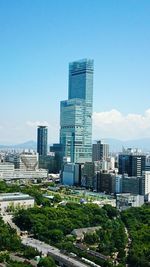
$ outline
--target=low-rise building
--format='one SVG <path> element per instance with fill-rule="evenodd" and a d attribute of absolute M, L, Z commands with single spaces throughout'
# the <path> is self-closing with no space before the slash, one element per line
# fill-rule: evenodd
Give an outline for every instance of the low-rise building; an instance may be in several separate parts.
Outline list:
<path fill-rule="evenodd" d="M 1 164 L 0 162 L 0 179 L 4 179 L 4 177 L 8 177 L 11 172 L 11 175 L 14 171 L 14 164 L 6 162 L 2 162 Z"/>
<path fill-rule="evenodd" d="M 141 196 L 141 189 L 142 177 L 133 177 L 123 176 L 122 179 L 122 192 L 125 193 L 129 193 L 137 195 L 140 194 Z"/>
<path fill-rule="evenodd" d="M 144 203 L 144 196 L 142 195 L 136 195 L 128 193 L 122 193 L 120 194 L 116 194 L 116 207 L 120 210 L 124 210 L 131 207 L 139 207 L 143 205 Z"/>
<path fill-rule="evenodd" d="M 91 227 L 83 228 L 75 229 L 70 233 L 77 238 L 76 239 L 76 240 L 81 241 L 84 239 L 84 235 L 88 233 L 94 234 L 92 233 L 94 233 L 98 230 L 101 229 L 101 226 L 97 226 L 95 227 Z"/>
<path fill-rule="evenodd" d="M 48 171 L 44 169 L 34 169 L 36 170 L 28 169 L 16 169 L 14 168 L 14 164 L 6 162 L 2 163 L 0 163 L 0 179 L 7 180 L 12 180 L 29 179 L 37 179 L 41 178 L 42 179 L 46 179 L 48 176 Z"/>
<path fill-rule="evenodd" d="M 116 207 L 116 199 L 112 198 L 103 198 L 100 200 L 96 200 L 91 202 L 94 203 L 100 206 L 101 207 L 103 207 L 105 205 L 111 205 L 112 207 Z"/>
<path fill-rule="evenodd" d="M 32 151 L 24 151 L 21 153 L 15 153 L 9 154 L 5 157 L 5 161 L 8 162 L 13 163 L 15 168 L 15 169 L 26 170 L 31 170 L 33 171 L 38 169 L 38 163 L 39 159 L 38 158 L 38 154 Z"/>
<path fill-rule="evenodd" d="M 17 192 L 15 193 L 4 193 L 0 194 L 0 212 L 2 213 L 13 209 L 20 208 L 25 208 L 23 209 L 32 208 L 34 205 L 34 198 L 27 194 L 19 193 L 21 192 Z"/>

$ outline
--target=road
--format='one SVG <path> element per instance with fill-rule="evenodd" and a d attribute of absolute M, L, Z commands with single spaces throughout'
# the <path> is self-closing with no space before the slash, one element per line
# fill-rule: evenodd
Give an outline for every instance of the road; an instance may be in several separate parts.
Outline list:
<path fill-rule="evenodd" d="M 129 250 L 131 245 L 131 239 L 130 239 L 128 230 L 125 226 L 125 232 L 127 236 L 127 242 L 125 250 L 126 254 L 126 258 L 127 258 L 129 254 Z M 126 267 L 128 267 L 128 264 L 126 264 Z"/>
<path fill-rule="evenodd" d="M 22 234 L 21 233 L 20 229 L 18 228 L 20 227 L 16 227 L 18 226 L 14 224 L 12 220 L 13 216 L 9 214 L 1 214 L 4 221 L 4 222 L 9 224 L 11 228 L 15 229 L 18 235 Z"/>
<path fill-rule="evenodd" d="M 47 244 L 38 240 L 31 238 L 29 238 L 25 237 L 27 238 L 22 238 L 22 244 L 35 248 L 40 252 L 42 252 L 42 254 L 47 254 L 53 257 L 54 259 L 63 263 L 67 266 L 70 267 L 89 267 L 89 265 L 85 264 L 70 256 L 62 254 L 59 249 L 58 249 Z"/>
<path fill-rule="evenodd" d="M 105 261 L 110 259 L 110 257 L 95 251 L 89 249 L 89 250 L 86 251 L 87 253 L 88 254 L 99 258 L 103 260 L 105 260 Z M 78 244 L 77 245 L 77 242 L 75 246 L 81 250 L 84 251 L 85 249 L 84 247 L 83 249 L 83 244 L 82 243 Z"/>

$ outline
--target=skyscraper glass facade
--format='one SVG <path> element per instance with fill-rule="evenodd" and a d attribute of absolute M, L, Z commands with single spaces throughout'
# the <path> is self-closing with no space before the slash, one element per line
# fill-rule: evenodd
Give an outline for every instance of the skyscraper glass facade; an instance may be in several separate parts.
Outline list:
<path fill-rule="evenodd" d="M 48 138 L 48 128 L 45 126 L 38 126 L 37 131 L 37 151 L 39 154 L 40 155 L 47 155 Z"/>
<path fill-rule="evenodd" d="M 119 165 L 119 174 L 128 174 L 129 178 L 131 176 L 142 176 L 143 172 L 144 170 L 145 172 L 146 157 L 147 156 L 138 154 L 140 155 L 128 154 L 120 154 L 119 157 L 119 161 L 118 159 Z"/>
<path fill-rule="evenodd" d="M 92 115 L 93 93 L 93 60 L 83 59 L 85 60 L 80 60 L 69 64 L 69 80 L 68 97 L 69 99 L 65 101 L 61 101 L 60 110 L 60 143 L 64 145 L 64 157 L 70 157 L 71 162 L 75 162 L 82 163 L 92 160 Z"/>
<path fill-rule="evenodd" d="M 83 99 L 87 102 L 85 103 L 90 103 L 92 107 L 93 99 L 93 70 L 94 61 L 92 60 L 84 59 L 82 60 L 76 61 L 69 64 L 69 82 L 68 95 L 68 99 L 78 98 Z"/>

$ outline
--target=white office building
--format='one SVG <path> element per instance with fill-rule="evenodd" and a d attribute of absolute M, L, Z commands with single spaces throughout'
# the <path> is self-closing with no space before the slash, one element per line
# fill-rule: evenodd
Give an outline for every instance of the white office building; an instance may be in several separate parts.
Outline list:
<path fill-rule="evenodd" d="M 0 179 L 5 180 L 9 180 L 26 179 L 39 179 L 37 178 L 46 179 L 48 176 L 48 171 L 44 169 L 38 169 L 32 170 L 32 168 L 30 169 L 26 169 L 22 168 L 20 169 L 16 169 L 14 168 L 14 164 L 6 162 L 4 163 L 0 163 Z"/>
<path fill-rule="evenodd" d="M 116 207 L 120 210 L 124 210 L 131 207 L 139 207 L 143 205 L 144 203 L 144 196 L 142 195 L 138 195 L 127 193 L 122 193 L 120 194 L 116 194 Z"/>
<path fill-rule="evenodd" d="M 34 207 L 34 198 L 28 195 L 29 194 L 25 194 L 18 192 L 16 193 L 6 193 L 0 194 L 0 212 L 3 213 L 10 210 L 18 208 L 23 208 L 25 209 Z"/>

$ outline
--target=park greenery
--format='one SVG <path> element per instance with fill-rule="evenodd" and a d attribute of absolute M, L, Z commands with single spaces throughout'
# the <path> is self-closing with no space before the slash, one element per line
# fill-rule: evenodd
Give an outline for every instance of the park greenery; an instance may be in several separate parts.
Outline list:
<path fill-rule="evenodd" d="M 8 261 L 7 265 L 6 263 L 6 267 L 32 267 L 32 265 L 28 263 L 13 261 L 9 260 L 11 261 Z"/>
<path fill-rule="evenodd" d="M 19 186 L 15 184 L 13 184 L 9 185 L 4 182 L 5 181 L 0 181 L 0 193 L 6 193 L 19 192 L 20 190 L 20 186 Z"/>
<path fill-rule="evenodd" d="M 45 198 L 43 194 L 48 193 L 45 186 L 42 189 L 40 185 L 27 185 L 20 188 L 18 185 L 8 185 L 4 182 L 0 182 L 0 192 L 15 192 L 20 191 L 24 193 L 27 193 L 34 197 L 36 203 L 35 207 L 27 210 L 16 210 L 14 217 L 14 221 L 22 230 L 26 230 L 36 238 L 46 242 L 57 247 L 63 251 L 68 253 L 72 252 L 76 254 L 80 257 L 85 257 L 104 267 L 110 267 L 114 266 L 113 260 L 115 259 L 119 264 L 118 266 L 121 267 L 127 263 L 129 267 L 146 267 L 150 266 L 150 205 L 144 205 L 139 208 L 130 208 L 122 212 L 119 212 L 114 208 L 109 205 L 106 205 L 102 208 L 95 204 L 90 203 L 86 204 L 82 204 L 70 202 L 65 205 L 59 205 L 61 198 L 59 193 L 54 193 L 54 198 L 50 200 Z M 17 236 L 16 232 L 3 222 L 2 218 L 0 218 L 0 249 L 1 253 L 0 258 L 1 263 L 5 258 L 9 264 L 9 252 L 20 251 L 21 255 L 28 259 L 34 258 L 39 253 L 31 248 L 22 247 L 20 240 Z M 76 246 L 76 238 L 71 233 L 73 229 L 89 227 L 93 227 L 94 226 L 101 226 L 98 230 L 93 233 L 86 233 L 82 242 L 85 248 L 83 251 Z M 110 260 L 104 261 L 92 256 L 88 254 L 87 249 L 89 249 L 110 257 Z M 53 261 L 48 259 L 42 259 L 39 264 L 39 266 L 44 266 L 44 264 L 50 264 L 53 266 Z M 13 263 L 13 266 L 19 267 L 19 263 Z"/>
<path fill-rule="evenodd" d="M 120 262 L 124 261 L 124 250 L 126 245 L 127 239 L 125 232 L 124 225 L 119 217 L 116 209 L 108 205 L 106 205 L 102 208 L 95 204 L 88 204 L 84 205 L 73 203 L 69 203 L 64 206 L 50 207 L 47 206 L 42 208 L 38 207 L 26 210 L 20 210 L 15 214 L 14 221 L 23 231 L 26 230 L 33 234 L 35 238 L 37 238 L 50 244 L 66 250 L 70 252 L 72 251 L 78 254 L 78 249 L 74 247 L 75 237 L 70 235 L 73 229 L 89 227 L 96 226 L 101 226 L 101 228 L 93 234 L 85 235 L 84 243 L 88 247 L 92 247 L 94 245 L 94 249 L 106 255 L 112 255 L 117 251 L 121 259 Z"/>
<path fill-rule="evenodd" d="M 15 267 L 20 267 L 20 266 L 24 267 L 28 266 L 26 264 L 14 262 L 11 261 L 9 255 L 11 253 L 16 253 L 16 252 L 22 256 L 29 259 L 33 258 L 37 255 L 39 254 L 35 249 L 28 247 L 23 246 L 20 239 L 17 235 L 16 231 L 8 226 L 7 223 L 6 225 L 0 216 L 0 262 L 2 262 L 4 261 L 8 263 L 8 266 Z"/>
<path fill-rule="evenodd" d="M 128 259 L 127 259 L 130 266 L 139 267 L 146 267 L 150 266 L 150 205 L 144 205 L 144 206 L 137 208 L 131 208 L 126 210 L 121 213 L 121 217 L 128 230 L 130 238 L 131 238 L 131 245 L 130 247 Z"/>
<path fill-rule="evenodd" d="M 52 258 L 48 256 L 48 257 L 41 258 L 38 264 L 38 267 L 56 267 L 56 265 L 53 259 Z"/>
<path fill-rule="evenodd" d="M 19 238 L 16 233 L 16 231 L 11 228 L 3 222 L 2 218 L 0 216 L 0 250 L 1 252 L 10 251 L 18 251 L 20 249 L 21 245 L 20 239 Z"/>
<path fill-rule="evenodd" d="M 128 262 L 129 266 L 148 267 L 150 260 L 149 256 L 150 248 L 150 207 L 146 205 L 140 208 L 131 208 L 120 213 L 114 208 L 106 204 L 103 208 L 99 208 L 96 204 L 89 204 L 83 205 L 75 203 L 69 203 L 65 206 L 49 207 L 50 206 L 37 207 L 27 210 L 21 210 L 16 213 L 15 217 L 15 221 L 20 228 L 28 231 L 35 236 L 34 237 L 56 246 L 64 250 L 78 254 L 80 256 L 84 256 L 86 255 L 74 246 L 75 241 L 75 237 L 70 235 L 73 229 L 96 226 L 101 226 L 101 228 L 94 233 L 85 234 L 84 240 L 82 241 L 85 245 L 87 247 L 103 254 L 111 256 L 113 260 L 114 255 L 117 255 L 118 262 L 124 266 L 126 261 Z M 127 236 L 125 230 L 125 225 L 128 230 L 129 236 L 132 241 L 129 250 L 129 254 L 126 260 L 126 256 L 125 249 L 127 245 Z M 104 267 L 103 263 L 100 264 Z"/>

